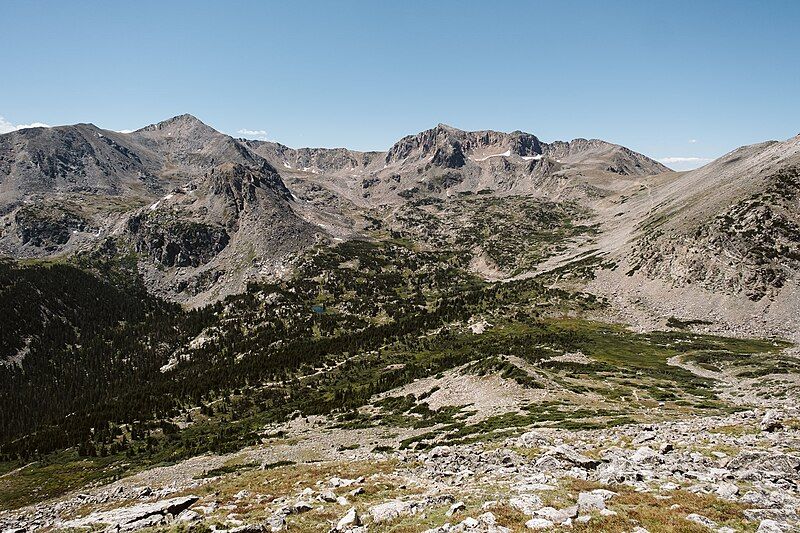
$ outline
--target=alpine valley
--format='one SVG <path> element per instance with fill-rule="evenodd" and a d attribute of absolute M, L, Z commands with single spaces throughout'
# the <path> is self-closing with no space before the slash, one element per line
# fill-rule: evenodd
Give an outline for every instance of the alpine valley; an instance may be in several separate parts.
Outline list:
<path fill-rule="evenodd" d="M 542 141 L 528 132 L 464 131 L 443 124 L 401 139 L 383 153 L 301 147 L 229 137 L 188 114 L 124 134 L 89 124 L 19 129 L 0 138 L 0 531 L 161 531 L 514 532 L 528 529 L 623 532 L 776 532 L 800 530 L 800 301 L 800 137 L 742 147 L 694 171 L 678 172 L 625 147 L 600 140 Z"/>

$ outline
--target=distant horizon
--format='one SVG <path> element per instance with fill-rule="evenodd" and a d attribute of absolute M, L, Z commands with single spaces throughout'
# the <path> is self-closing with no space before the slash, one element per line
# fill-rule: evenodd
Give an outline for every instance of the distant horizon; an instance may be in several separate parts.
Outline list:
<path fill-rule="evenodd" d="M 73 2 L 9 0 L 0 4 L 6 42 L 22 44 L 0 51 L 6 74 L 0 91 L 0 133 L 28 125 L 91 122 L 111 131 L 132 130 L 188 111 L 220 131 L 235 137 L 277 141 L 292 147 L 342 147 L 362 151 L 383 151 L 399 138 L 444 123 L 466 130 L 527 131 L 546 141 L 593 137 L 622 145 L 679 170 L 697 167 L 743 145 L 793 137 L 800 129 L 800 68 L 800 38 L 794 26 L 800 18 L 800 3 L 784 0 L 762 2 L 682 1 L 658 5 L 620 0 L 601 4 L 585 0 L 558 4 L 509 0 L 490 5 L 443 2 L 370 3 L 365 1 L 276 3 L 240 0 L 231 2 L 142 0 L 133 10 L 128 5 L 87 0 Z"/>
<path fill-rule="evenodd" d="M 184 115 L 189 115 L 219 132 L 235 139 L 241 139 L 277 143 L 292 149 L 345 149 L 358 152 L 387 152 L 394 143 L 386 147 L 366 150 L 356 149 L 343 145 L 319 146 L 295 146 L 286 144 L 279 139 L 269 139 L 252 134 L 261 133 L 256 131 L 238 132 L 233 133 L 223 131 L 194 113 L 186 112 L 177 114 L 129 129 L 119 130 L 104 127 L 92 121 L 83 121 L 70 124 L 55 124 L 37 123 L 14 125 L 8 122 L 4 117 L 0 115 L 0 135 L 20 130 L 40 127 L 49 128 L 90 124 L 100 129 L 125 134 L 132 133 L 140 129 Z M 433 126 L 414 132 L 400 135 L 395 139 L 395 143 L 404 137 L 417 134 L 434 128 L 441 124 L 463 131 L 495 131 L 503 133 L 510 133 L 518 131 L 536 136 L 541 142 L 550 143 L 559 141 L 568 142 L 580 139 L 604 141 L 639 151 L 612 140 L 593 137 L 574 136 L 560 139 L 547 139 L 535 132 L 516 129 L 512 130 L 501 130 L 490 128 L 482 128 L 474 130 L 467 130 L 454 125 L 441 122 L 437 122 Z M 638 152 L 663 164 L 674 171 L 686 171 L 696 169 L 744 145 L 739 145 L 713 158 L 683 157 L 670 157 L 658 158 L 648 153 Z M 786 138 L 764 139 L 751 144 L 756 144 L 760 142 L 784 141 L 797 135 L 793 135 Z"/>

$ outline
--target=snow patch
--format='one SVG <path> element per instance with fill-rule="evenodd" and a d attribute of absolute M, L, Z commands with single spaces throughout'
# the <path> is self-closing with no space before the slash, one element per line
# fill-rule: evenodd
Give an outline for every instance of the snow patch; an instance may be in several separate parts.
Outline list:
<path fill-rule="evenodd" d="M 150 211 L 155 211 L 161 204 L 162 201 L 167 201 L 173 198 L 175 194 L 171 193 L 170 193 L 154 203 L 149 206 Z"/>
<path fill-rule="evenodd" d="M 537 154 L 533 156 L 522 156 L 522 159 L 527 161 L 530 160 L 535 160 L 537 161 L 542 159 L 544 157 L 540 154 Z"/>
<path fill-rule="evenodd" d="M 486 156 L 482 158 L 474 158 L 473 160 L 477 162 L 485 161 L 491 158 L 496 157 L 507 157 L 511 156 L 511 152 L 510 149 L 500 154 L 494 154 Z"/>

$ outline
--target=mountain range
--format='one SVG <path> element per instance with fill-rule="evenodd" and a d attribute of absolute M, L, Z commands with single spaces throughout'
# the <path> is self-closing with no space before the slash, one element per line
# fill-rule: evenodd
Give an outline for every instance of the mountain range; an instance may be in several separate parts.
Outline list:
<path fill-rule="evenodd" d="M 592 257 L 605 262 L 593 271 L 588 290 L 611 299 L 624 319 L 649 326 L 674 315 L 705 321 L 710 313 L 722 330 L 790 336 L 798 330 L 797 174 L 800 138 L 743 147 L 695 171 L 675 173 L 652 159 L 610 142 L 583 139 L 546 143 L 525 132 L 463 131 L 443 124 L 401 139 L 385 152 L 360 152 L 344 149 L 290 148 L 277 143 L 239 139 L 222 134 L 188 114 L 128 133 L 103 130 L 90 124 L 21 130 L 0 136 L 0 253 L 13 258 L 56 258 L 106 249 L 135 254 L 142 279 L 151 293 L 196 307 L 242 291 L 249 281 L 285 277 L 305 250 L 346 240 L 405 235 L 424 248 L 446 243 L 470 255 L 475 272 L 493 280 L 536 274 Z M 485 214 L 471 211 L 469 197 L 510 203 L 526 198 L 552 202 L 553 211 L 570 210 L 570 216 L 593 228 L 540 251 L 535 264 L 519 249 L 502 256 L 488 252 L 503 237 L 493 234 L 490 219 L 482 234 L 467 235 L 467 227 Z M 508 241 L 518 241 L 534 228 L 509 220 Z"/>

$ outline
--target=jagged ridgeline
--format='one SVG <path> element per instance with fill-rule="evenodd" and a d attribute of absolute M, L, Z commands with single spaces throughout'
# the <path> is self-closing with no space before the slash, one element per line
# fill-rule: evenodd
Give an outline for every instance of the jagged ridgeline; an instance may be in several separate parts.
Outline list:
<path fill-rule="evenodd" d="M 445 240 L 499 273 L 520 273 L 554 250 L 544 250 L 534 241 L 543 236 L 549 245 L 580 232 L 568 226 L 591 225 L 587 201 L 608 196 L 637 178 L 667 170 L 661 164 L 623 147 L 598 140 L 544 143 L 529 133 L 467 132 L 443 125 L 402 139 L 386 152 L 357 152 L 344 149 L 293 149 L 274 143 L 234 139 L 218 132 L 187 114 L 126 134 L 104 130 L 90 124 L 23 130 L 0 136 L 0 218 L 0 252 L 13 257 L 56 257 L 93 249 L 110 237 L 120 239 L 122 249 L 136 251 L 140 272 L 149 290 L 172 300 L 201 305 L 244 290 L 247 283 L 289 272 L 295 259 L 315 243 L 360 238 L 380 239 L 390 235 L 413 235 L 432 247 Z M 500 231 L 509 233 L 508 240 L 518 248 L 506 251 Z"/>

